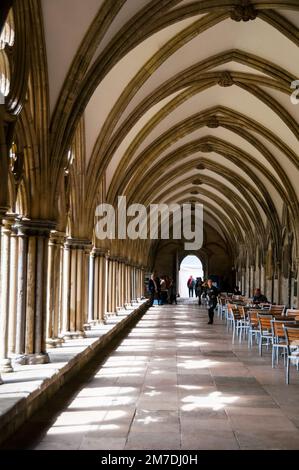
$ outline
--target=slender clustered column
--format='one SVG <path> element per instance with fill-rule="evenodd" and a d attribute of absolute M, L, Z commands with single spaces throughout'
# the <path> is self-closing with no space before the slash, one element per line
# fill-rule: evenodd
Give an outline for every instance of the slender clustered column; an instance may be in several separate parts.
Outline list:
<path fill-rule="evenodd" d="M 17 222 L 15 226 L 19 237 L 18 256 L 17 318 L 16 329 L 16 351 L 17 357 L 15 361 L 24 364 L 29 364 L 48 363 L 49 359 L 46 349 L 47 316 L 46 313 L 47 286 L 48 254 L 48 246 L 50 231 L 54 228 L 54 224 L 48 221 L 34 220 L 22 220 Z"/>
<path fill-rule="evenodd" d="M 102 324 L 105 320 L 105 316 L 107 312 L 106 303 L 107 294 L 106 289 L 106 262 L 105 253 L 102 249 L 93 248 L 90 258 L 89 285 L 89 303 L 88 307 L 89 317 L 89 322 L 96 324 Z"/>
<path fill-rule="evenodd" d="M 8 338 L 9 316 L 9 299 L 10 265 L 10 242 L 11 228 L 13 220 L 5 219 L 2 221 L 1 234 L 1 275 L 0 304 L 0 372 L 5 373 L 12 372 L 11 360 L 8 356 Z"/>
<path fill-rule="evenodd" d="M 47 338 L 46 343 L 49 348 L 55 348 L 63 342 L 63 338 L 59 337 L 60 329 L 59 321 L 60 311 L 61 285 L 61 260 L 63 251 L 62 249 L 65 238 L 65 234 L 56 231 L 52 231 L 50 237 L 48 252 L 49 261 L 48 262 L 48 277 L 47 300 Z"/>
<path fill-rule="evenodd" d="M 10 268 L 9 291 L 9 313 L 8 336 L 8 354 L 10 355 L 15 354 L 16 338 L 16 323 L 17 301 L 17 277 L 18 255 L 18 238 L 15 232 L 12 230 L 10 237 Z"/>
<path fill-rule="evenodd" d="M 63 336 L 68 339 L 85 337 L 84 328 L 88 318 L 87 311 L 87 300 L 88 274 L 88 256 L 86 256 L 86 250 L 91 250 L 91 241 L 69 238 L 65 242 L 63 257 L 64 255 L 63 270 Z"/>

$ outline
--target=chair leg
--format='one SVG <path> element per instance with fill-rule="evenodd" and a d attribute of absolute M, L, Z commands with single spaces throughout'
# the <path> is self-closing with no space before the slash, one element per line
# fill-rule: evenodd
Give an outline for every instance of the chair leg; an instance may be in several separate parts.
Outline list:
<path fill-rule="evenodd" d="M 276 349 L 273 344 L 272 351 L 272 368 L 274 368 L 275 359 L 275 355 L 276 351 L 275 351 Z"/>
<path fill-rule="evenodd" d="M 289 357 L 287 357 L 287 361 L 286 374 L 286 382 L 287 386 L 289 384 L 290 376 L 290 361 Z"/>

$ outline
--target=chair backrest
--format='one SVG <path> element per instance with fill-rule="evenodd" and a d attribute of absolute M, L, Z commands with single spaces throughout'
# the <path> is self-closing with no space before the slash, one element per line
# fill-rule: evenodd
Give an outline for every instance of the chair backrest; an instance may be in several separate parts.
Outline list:
<path fill-rule="evenodd" d="M 293 321 L 284 321 L 273 319 L 272 321 L 271 319 L 272 330 L 273 336 L 277 338 L 284 338 L 285 336 L 285 334 L 284 325 L 289 326 L 295 325 Z"/>
<path fill-rule="evenodd" d="M 258 318 L 261 331 L 262 330 L 272 330 L 271 325 L 271 320 L 273 319 L 271 315 L 258 315 Z"/>
<path fill-rule="evenodd" d="M 290 316 L 294 317 L 299 316 L 299 309 L 287 309 L 286 312 L 286 316 Z"/>
<path fill-rule="evenodd" d="M 285 309 L 285 305 L 271 305 L 270 309 L 270 313 L 273 314 L 281 314 L 283 313 Z"/>
<path fill-rule="evenodd" d="M 250 309 L 247 314 L 248 315 L 249 323 L 253 326 L 257 326 L 259 325 L 258 316 L 258 312 L 259 311 Z"/>
<path fill-rule="evenodd" d="M 228 304 L 227 307 L 228 307 L 228 311 L 232 316 L 235 320 L 237 320 L 241 318 L 239 313 L 238 308 L 236 305 L 232 304 Z"/>
<path fill-rule="evenodd" d="M 238 305 L 238 312 L 241 318 L 246 319 L 246 313 L 244 307 L 240 305 Z"/>
<path fill-rule="evenodd" d="M 295 341 L 299 343 L 299 328 L 297 327 L 298 328 L 288 326 L 284 326 L 285 335 L 287 346 L 288 344 L 289 354 L 290 352 L 290 347 Z"/>

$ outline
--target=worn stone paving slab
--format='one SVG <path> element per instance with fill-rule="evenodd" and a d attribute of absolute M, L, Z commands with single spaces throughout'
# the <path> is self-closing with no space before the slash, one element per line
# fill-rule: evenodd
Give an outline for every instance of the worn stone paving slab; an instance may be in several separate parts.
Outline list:
<path fill-rule="evenodd" d="M 28 448 L 40 449 L 125 450 L 151 449 L 158 450 L 168 449 L 180 450 L 299 449 L 299 373 L 292 367 L 292 383 L 287 387 L 284 382 L 284 368 L 282 363 L 272 370 L 270 353 L 259 357 L 256 345 L 248 351 L 247 341 L 232 344 L 231 332 L 227 332 L 224 322 L 216 317 L 213 326 L 207 324 L 207 310 L 190 301 L 174 306 L 153 306 L 84 386 L 70 396 L 68 403 L 59 410 L 56 406 L 49 410 L 30 420 L 28 427 L 43 423 L 45 429 Z"/>

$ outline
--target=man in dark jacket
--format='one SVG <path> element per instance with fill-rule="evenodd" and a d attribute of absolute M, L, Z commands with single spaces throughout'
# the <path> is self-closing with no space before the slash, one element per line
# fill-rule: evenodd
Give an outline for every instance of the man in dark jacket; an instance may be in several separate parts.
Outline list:
<path fill-rule="evenodd" d="M 153 306 L 154 301 L 155 297 L 155 294 L 157 297 L 158 293 L 158 288 L 155 277 L 155 274 L 152 274 L 150 279 L 149 282 L 148 288 L 150 293 L 150 306 Z"/>
<path fill-rule="evenodd" d="M 209 320 L 208 324 L 213 324 L 214 313 L 217 303 L 218 290 L 214 285 L 213 287 L 213 283 L 212 279 L 208 279 L 207 284 L 207 288 L 206 293 L 208 300 L 208 308 Z"/>

